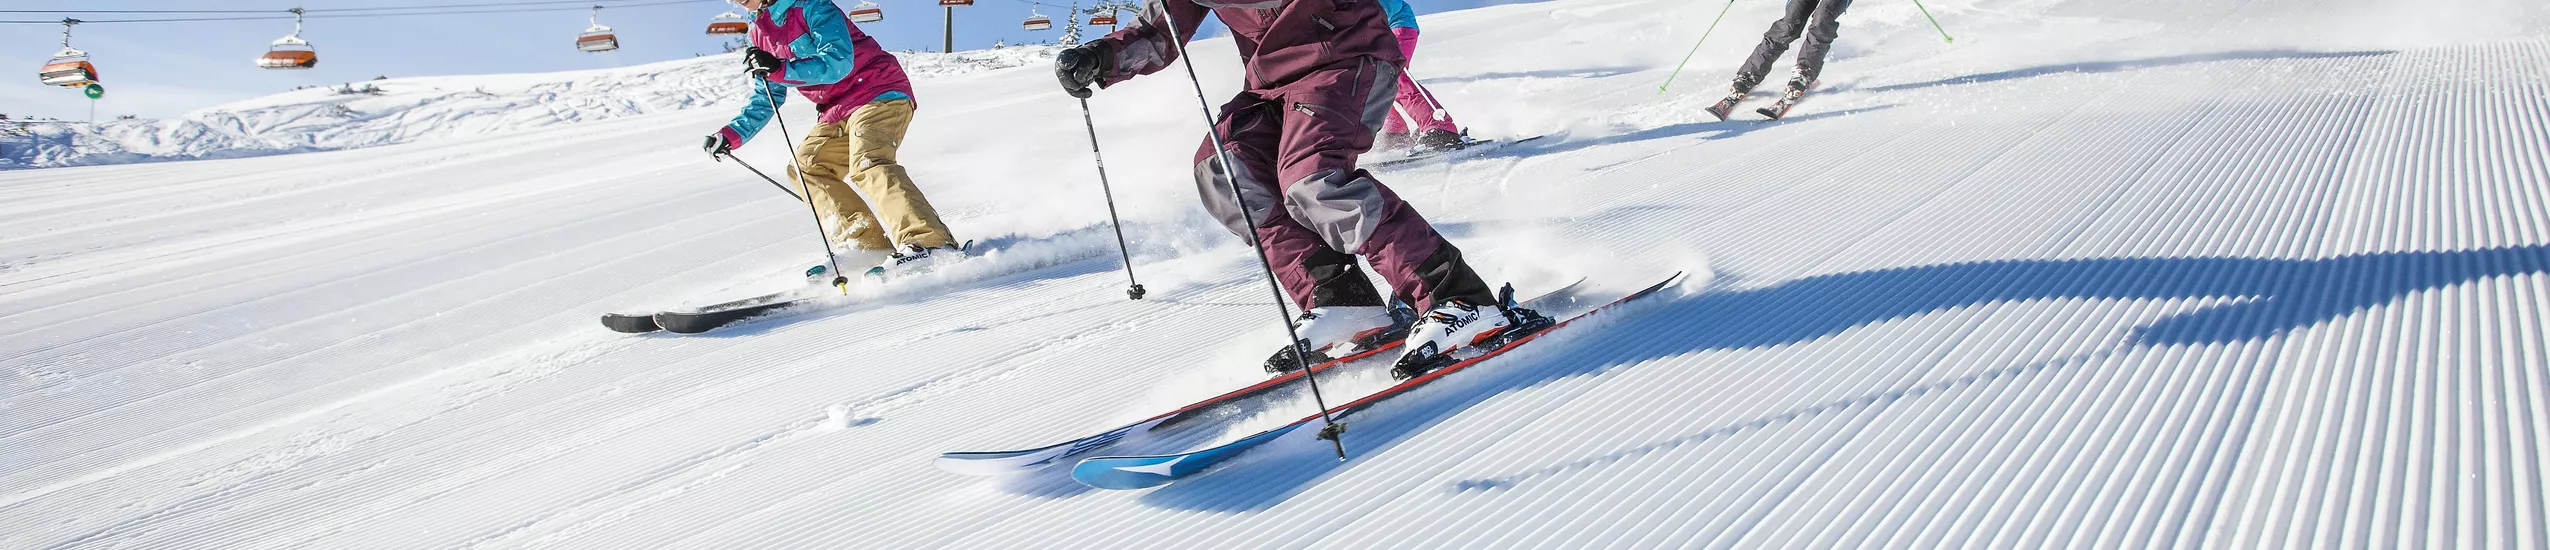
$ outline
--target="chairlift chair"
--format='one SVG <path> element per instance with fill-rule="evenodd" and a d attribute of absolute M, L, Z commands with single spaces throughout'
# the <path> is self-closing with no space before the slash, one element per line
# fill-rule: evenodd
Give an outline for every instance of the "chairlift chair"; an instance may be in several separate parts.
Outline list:
<path fill-rule="evenodd" d="M 741 15 L 730 10 L 714 17 L 707 25 L 706 34 L 713 35 L 734 35 L 747 34 L 749 30 L 749 21 Z"/>
<path fill-rule="evenodd" d="M 1031 16 L 1023 22 L 1022 29 L 1030 31 L 1038 31 L 1047 30 L 1052 27 L 1052 20 L 1031 8 Z"/>
<path fill-rule="evenodd" d="M 970 6 L 975 4 L 974 0 L 939 0 L 939 5 L 944 6 Z"/>
<path fill-rule="evenodd" d="M 857 23 L 873 23 L 883 20 L 884 16 L 880 7 L 873 2 L 864 0 L 846 14 L 850 20 Z"/>
<path fill-rule="evenodd" d="M 1118 22 L 1116 16 L 1109 14 L 1103 14 L 1099 15 L 1094 15 L 1089 18 L 1088 24 L 1092 26 L 1107 26 L 1114 27 Z"/>
<path fill-rule="evenodd" d="M 63 49 L 56 53 L 39 71 L 40 81 L 46 85 L 69 87 L 83 87 L 98 81 L 98 73 L 85 52 L 70 46 L 70 36 L 71 26 L 78 24 L 79 20 L 66 18 L 63 22 L 65 26 L 62 39 Z"/>
<path fill-rule="evenodd" d="M 299 8 L 288 10 L 296 16 L 295 29 L 293 33 L 272 43 L 269 51 L 260 56 L 256 62 L 257 66 L 268 69 L 309 69 L 315 67 L 317 56 L 313 47 L 305 40 L 301 38 L 303 9 Z"/>
<path fill-rule="evenodd" d="M 593 11 L 589 19 L 590 26 L 577 38 L 576 45 L 578 50 L 586 52 L 604 52 L 619 49 L 619 44 L 612 29 L 598 23 L 598 12 L 603 7 L 598 5 L 593 7 Z"/>

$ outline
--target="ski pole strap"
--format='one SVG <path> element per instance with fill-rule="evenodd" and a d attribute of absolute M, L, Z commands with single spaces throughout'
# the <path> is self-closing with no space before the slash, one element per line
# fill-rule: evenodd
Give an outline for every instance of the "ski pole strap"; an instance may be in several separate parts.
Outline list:
<path fill-rule="evenodd" d="M 1709 35 L 1713 34 L 1715 28 L 1731 10 L 1734 0 L 1729 0 L 1718 15 L 1704 32 L 1703 36 L 1695 44 L 1683 59 L 1669 75 L 1667 80 L 1659 87 L 1659 96 L 1666 92 L 1679 73 L 1696 54 Z"/>
<path fill-rule="evenodd" d="M 1953 44 L 1954 40 L 1940 25 L 1925 6 L 1918 0 L 1913 0 L 1917 7 L 1941 35 L 1946 42 Z"/>

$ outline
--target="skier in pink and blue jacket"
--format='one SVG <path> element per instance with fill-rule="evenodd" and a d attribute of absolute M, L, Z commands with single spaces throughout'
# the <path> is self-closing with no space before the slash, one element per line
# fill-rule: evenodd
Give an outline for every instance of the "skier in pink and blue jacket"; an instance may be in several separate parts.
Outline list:
<path fill-rule="evenodd" d="M 1459 148 L 1465 144 L 1464 132 L 1432 93 L 1414 80 L 1404 68 L 1400 74 L 1394 113 L 1385 123 L 1379 148 L 1390 149 L 1413 147 L 1423 150 L 1446 150 Z M 1387 16 L 1391 34 L 1395 37 L 1408 65 L 1412 66 L 1420 32 L 1414 9 L 1404 0 L 1378 0 Z"/>
<path fill-rule="evenodd" d="M 957 256 L 956 239 L 895 157 L 916 110 L 911 84 L 896 58 L 853 24 L 831 0 L 736 0 L 737 4 L 753 11 L 748 46 L 742 50 L 747 73 L 754 77 L 751 98 L 738 117 L 707 137 L 703 149 L 716 156 L 751 140 L 775 115 L 791 88 L 815 104 L 819 124 L 807 132 L 791 170 L 805 184 L 833 245 L 881 262 L 877 274 L 925 267 L 935 256 Z"/>

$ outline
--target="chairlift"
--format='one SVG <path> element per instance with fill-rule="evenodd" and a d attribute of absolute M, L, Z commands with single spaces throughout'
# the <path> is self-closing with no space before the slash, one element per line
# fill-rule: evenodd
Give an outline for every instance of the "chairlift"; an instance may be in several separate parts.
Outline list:
<path fill-rule="evenodd" d="M 46 85 L 69 87 L 83 87 L 97 82 L 99 78 L 98 73 L 85 52 L 70 46 L 71 26 L 79 24 L 81 20 L 66 18 L 63 22 L 65 26 L 62 39 L 63 49 L 58 52 L 40 69 L 39 76 L 42 83 Z"/>
<path fill-rule="evenodd" d="M 604 52 L 619 49 L 619 44 L 612 29 L 598 23 L 598 15 L 602 6 L 597 5 L 592 8 L 592 13 L 589 17 L 590 26 L 577 38 L 576 45 L 578 50 L 586 52 Z"/>
<path fill-rule="evenodd" d="M 1101 14 L 1091 16 L 1087 23 L 1092 26 L 1108 26 L 1112 27 L 1118 24 L 1118 19 L 1112 14 Z"/>
<path fill-rule="evenodd" d="M 939 0 L 939 5 L 944 6 L 970 6 L 975 4 L 974 0 Z"/>
<path fill-rule="evenodd" d="M 257 66 L 268 69 L 309 69 L 314 67 L 317 60 L 315 50 L 308 42 L 301 38 L 303 9 L 294 8 L 289 11 L 295 15 L 295 29 L 292 34 L 273 42 L 269 51 L 259 57 L 256 61 Z"/>
<path fill-rule="evenodd" d="M 850 11 L 847 16 L 852 21 L 858 23 L 873 23 L 883 20 L 884 16 L 880 7 L 872 1 L 863 0 Z"/>
<path fill-rule="evenodd" d="M 741 15 L 730 10 L 714 17 L 707 25 L 706 34 L 713 35 L 732 35 L 747 34 L 749 30 L 749 21 Z"/>
<path fill-rule="evenodd" d="M 1023 22 L 1022 29 L 1030 31 L 1038 31 L 1047 30 L 1052 27 L 1052 20 L 1031 8 L 1031 16 Z"/>

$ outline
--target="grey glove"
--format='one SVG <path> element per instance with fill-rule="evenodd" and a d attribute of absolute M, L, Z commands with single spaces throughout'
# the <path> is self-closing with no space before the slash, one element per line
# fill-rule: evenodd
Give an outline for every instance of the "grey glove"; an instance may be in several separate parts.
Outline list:
<path fill-rule="evenodd" d="M 1064 91 L 1077 98 L 1089 98 L 1094 93 L 1091 87 L 1097 84 L 1103 76 L 1111 72 L 1113 51 L 1105 42 L 1088 44 L 1063 50 L 1057 54 L 1055 69 Z"/>

